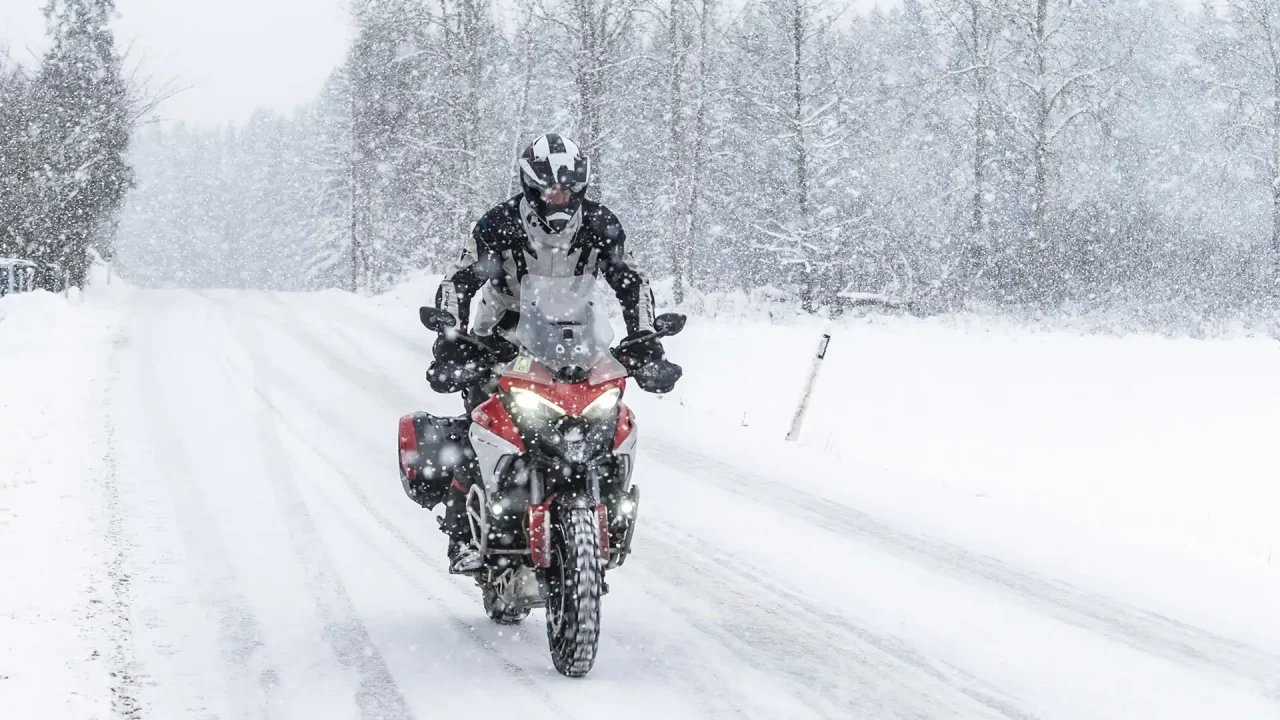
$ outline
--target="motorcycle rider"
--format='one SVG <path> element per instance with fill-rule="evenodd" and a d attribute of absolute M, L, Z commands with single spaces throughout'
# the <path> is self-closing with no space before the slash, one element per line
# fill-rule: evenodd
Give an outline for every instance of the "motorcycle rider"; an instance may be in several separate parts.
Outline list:
<path fill-rule="evenodd" d="M 520 281 L 527 273 L 556 277 L 602 275 L 620 300 L 629 340 L 637 340 L 654 331 L 655 301 L 648 282 L 626 247 L 626 235 L 619 220 L 607 207 L 584 197 L 591 181 L 590 161 L 574 141 L 552 132 L 535 139 L 516 160 L 522 193 L 487 211 L 474 226 L 460 257 L 439 287 L 434 304 L 457 318 L 457 329 L 440 334 L 433 347 L 434 360 L 427 374 L 433 390 L 444 394 L 463 390 L 467 413 L 490 396 L 492 388 L 459 385 L 458 379 L 486 364 L 513 360 L 519 348 L 505 336 L 513 334 L 518 322 Z M 473 543 L 464 501 L 477 474 L 472 466 L 456 474 L 448 497 L 442 529 L 449 535 L 450 572 L 465 572 L 479 568 L 483 561 Z M 656 393 L 668 393 L 682 374 L 679 366 L 666 361 L 663 347 L 657 339 L 648 339 L 614 353 L 643 390 Z M 469 333 L 489 350 L 488 354 L 457 336 L 468 332 L 472 299 L 479 293 L 478 309 Z"/>

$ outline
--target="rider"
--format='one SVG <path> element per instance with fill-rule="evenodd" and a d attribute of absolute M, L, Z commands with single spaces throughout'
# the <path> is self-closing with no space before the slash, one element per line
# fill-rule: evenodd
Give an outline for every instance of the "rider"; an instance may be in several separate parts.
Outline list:
<path fill-rule="evenodd" d="M 608 208 L 585 197 L 591 178 L 589 159 L 572 140 L 551 132 L 536 139 L 521 154 L 516 164 L 523 192 L 489 210 L 476 223 L 461 256 L 436 293 L 436 307 L 453 313 L 460 333 L 467 333 L 472 299 L 479 292 L 479 305 L 470 333 L 493 353 L 491 359 L 451 331 L 440 335 L 433 346 L 434 361 L 427 373 L 433 390 L 444 394 L 463 390 L 467 412 L 489 397 L 487 388 L 457 386 L 458 369 L 493 361 L 506 362 L 514 358 L 519 349 L 509 339 L 518 324 L 520 281 L 526 274 L 560 277 L 602 274 L 620 301 L 630 341 L 654 331 L 655 302 L 647 280 L 626 248 L 625 234 L 619 220 Z M 443 529 L 450 536 L 449 555 L 451 572 L 463 572 L 478 568 L 483 561 L 473 543 L 464 508 L 466 496 L 474 479 L 474 468 L 455 477 L 447 501 Z M 655 338 L 614 353 L 644 391 L 668 393 L 680 375 L 679 367 L 666 361 L 661 343 Z M 664 366 L 661 372 L 644 372 L 654 366 Z"/>

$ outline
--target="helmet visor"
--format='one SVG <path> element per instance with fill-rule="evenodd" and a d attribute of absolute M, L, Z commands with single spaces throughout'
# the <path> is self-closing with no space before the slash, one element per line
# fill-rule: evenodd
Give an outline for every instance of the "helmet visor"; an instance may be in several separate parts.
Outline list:
<path fill-rule="evenodd" d="M 563 186 L 575 193 L 582 193 L 586 188 L 590 179 L 590 163 L 585 157 L 571 158 L 558 156 L 550 159 L 537 159 L 521 158 L 518 164 L 522 182 L 525 187 L 546 190 L 558 185 Z"/>
<path fill-rule="evenodd" d="M 540 194 L 541 198 L 547 209 L 553 211 L 566 209 L 570 206 L 574 199 L 574 194 L 572 189 L 564 185 L 556 184 L 542 189 Z"/>

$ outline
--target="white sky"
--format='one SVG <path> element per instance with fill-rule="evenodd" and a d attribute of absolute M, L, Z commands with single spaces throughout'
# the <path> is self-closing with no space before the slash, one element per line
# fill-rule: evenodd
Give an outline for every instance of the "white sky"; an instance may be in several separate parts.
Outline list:
<path fill-rule="evenodd" d="M 131 47 L 128 66 L 140 65 L 142 74 L 189 88 L 169 100 L 159 111 L 164 118 L 205 125 L 243 121 L 259 106 L 287 111 L 314 97 L 331 71 L 342 61 L 351 36 L 344 0 L 117 0 L 117 40 L 121 49 Z M 42 8 L 46 0 L 0 0 L 0 42 L 18 61 L 34 65 L 45 46 Z"/>

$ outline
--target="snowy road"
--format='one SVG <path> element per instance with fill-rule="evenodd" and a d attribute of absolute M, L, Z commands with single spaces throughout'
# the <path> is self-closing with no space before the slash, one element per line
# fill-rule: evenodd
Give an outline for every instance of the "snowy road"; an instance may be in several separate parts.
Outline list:
<path fill-rule="evenodd" d="M 455 400 L 433 397 L 421 379 L 430 344 L 427 334 L 384 323 L 362 301 L 335 293 L 308 296 L 220 292 L 140 291 L 121 296 L 123 319 L 114 336 L 101 397 L 100 522 L 95 523 L 108 610 L 110 716 L 134 718 L 429 718 L 518 711 L 521 718 L 1280 718 L 1280 654 L 1265 642 L 1219 634 L 897 523 L 823 491 L 813 478 L 844 471 L 821 457 L 792 459 L 777 473 L 650 420 L 677 410 L 637 398 L 643 433 L 637 480 L 646 493 L 635 557 L 611 579 L 598 662 L 587 680 L 569 681 L 551 669 L 540 612 L 513 630 L 488 623 L 473 585 L 445 573 L 444 542 L 431 515 L 403 497 L 391 450 L 396 418 L 413 408 L 452 413 Z M 0 664 L 0 699 L 20 674 Z"/>

